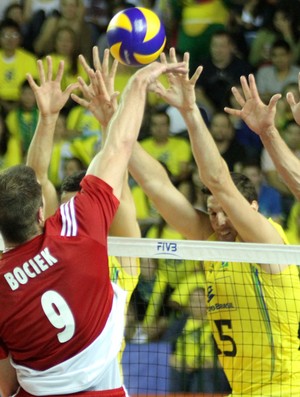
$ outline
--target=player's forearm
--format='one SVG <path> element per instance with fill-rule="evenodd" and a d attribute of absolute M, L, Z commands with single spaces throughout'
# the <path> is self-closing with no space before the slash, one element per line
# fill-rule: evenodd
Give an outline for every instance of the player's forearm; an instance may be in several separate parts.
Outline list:
<path fill-rule="evenodd" d="M 264 146 L 268 152 L 274 163 L 278 171 L 284 180 L 287 185 L 299 201 L 300 197 L 300 161 L 289 148 L 280 135 L 277 129 L 273 127 L 262 133 L 260 137 Z"/>
<path fill-rule="evenodd" d="M 87 171 L 87 174 L 93 174 L 100 177 L 114 188 L 114 194 L 118 197 L 120 197 L 124 177 L 128 162 L 132 152 L 134 144 L 137 139 L 141 125 L 143 117 L 146 98 L 146 91 L 148 83 L 147 79 L 134 74 L 123 93 L 119 106 L 108 126 L 108 131 L 106 140 L 102 151 L 94 158 Z"/>
<path fill-rule="evenodd" d="M 132 176 L 135 180 L 141 187 L 147 196 L 153 201 L 159 200 L 160 196 L 165 194 L 164 192 L 167 185 L 171 183 L 164 168 L 160 163 L 144 150 L 140 144 L 136 141 L 130 160 L 128 169 Z"/>
<path fill-rule="evenodd" d="M 27 158 L 27 165 L 31 167 L 35 170 L 38 179 L 40 183 L 44 183 L 46 178 L 47 180 L 48 170 L 51 158 L 53 144 L 53 140 L 56 123 L 58 115 L 51 116 L 40 116 L 36 129 L 35 133 L 29 147 Z"/>
<path fill-rule="evenodd" d="M 120 204 L 114 218 L 110 228 L 109 234 L 112 236 L 123 237 L 130 237 L 137 238 L 141 237 L 141 232 L 137 220 L 136 208 L 135 204 L 130 188 L 128 184 L 128 174 L 127 172 L 124 181 L 120 200 Z"/>
<path fill-rule="evenodd" d="M 216 145 L 206 125 L 196 104 L 195 104 L 192 110 L 180 111 L 185 121 L 189 133 L 193 154 L 197 164 L 202 182 L 209 188 L 212 188 L 215 183 L 219 184 L 219 178 L 223 170 L 224 172 L 224 163 Z"/>

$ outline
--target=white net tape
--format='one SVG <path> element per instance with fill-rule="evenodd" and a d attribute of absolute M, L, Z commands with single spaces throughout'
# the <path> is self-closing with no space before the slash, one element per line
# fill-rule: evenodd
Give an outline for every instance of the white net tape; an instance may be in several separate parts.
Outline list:
<path fill-rule="evenodd" d="M 202 260 L 240 262 L 268 264 L 295 264 L 300 265 L 300 246 L 292 245 L 259 244 L 255 243 L 217 242 L 181 240 L 148 239 L 144 238 L 138 239 L 109 237 L 109 255 L 145 258 L 183 259 L 194 260 Z"/>

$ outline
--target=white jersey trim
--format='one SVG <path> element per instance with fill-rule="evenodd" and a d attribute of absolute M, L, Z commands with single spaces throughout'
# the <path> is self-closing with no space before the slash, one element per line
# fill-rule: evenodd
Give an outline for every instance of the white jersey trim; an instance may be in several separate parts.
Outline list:
<path fill-rule="evenodd" d="M 75 208 L 74 197 L 72 197 L 68 202 L 61 205 L 60 207 L 60 211 L 62 219 L 62 223 L 61 236 L 76 236 L 77 234 L 78 228 L 77 224 Z"/>
<path fill-rule="evenodd" d="M 125 322 L 124 312 L 127 293 L 113 282 L 114 296 L 112 308 L 104 329 L 95 341 L 84 350 L 77 355 L 44 371 L 39 371 L 23 366 L 17 364 L 12 361 L 12 364 L 16 370 L 19 383 L 22 388 L 30 394 L 43 396 L 44 395 L 67 394 L 90 390 L 108 390 L 118 388 L 122 386 L 119 363 L 117 357 L 121 347 L 123 337 Z"/>

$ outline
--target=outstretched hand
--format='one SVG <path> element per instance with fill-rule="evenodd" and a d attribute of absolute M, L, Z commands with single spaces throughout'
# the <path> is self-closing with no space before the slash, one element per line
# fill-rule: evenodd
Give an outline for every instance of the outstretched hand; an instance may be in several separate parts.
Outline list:
<path fill-rule="evenodd" d="M 291 109 L 294 119 L 299 126 L 300 124 L 300 101 L 298 102 L 296 102 L 294 95 L 291 91 L 286 94 L 286 98 L 289 105 Z M 298 82 L 299 92 L 300 90 L 300 74 L 299 72 L 298 78 Z"/>
<path fill-rule="evenodd" d="M 267 105 L 263 103 L 259 95 L 255 80 L 254 75 L 250 74 L 247 79 L 244 75 L 240 78 L 243 92 L 243 96 L 236 87 L 232 87 L 232 92 L 236 100 L 241 107 L 241 110 L 227 107 L 224 108 L 225 112 L 232 115 L 237 116 L 244 120 L 250 129 L 259 135 L 269 129 L 275 127 L 276 104 L 281 97 L 281 94 L 274 94 Z"/>
<path fill-rule="evenodd" d="M 80 90 L 81 89 L 83 95 L 83 99 L 76 94 L 72 94 L 72 99 L 80 105 L 90 110 L 101 124 L 104 127 L 106 127 L 115 111 L 117 107 L 117 96 L 120 94 L 114 90 L 114 84 L 118 63 L 115 59 L 110 69 L 109 66 L 109 49 L 105 50 L 102 65 L 99 56 L 98 48 L 95 46 L 93 49 L 93 58 L 94 70 L 90 67 L 82 55 L 79 58 L 81 63 L 89 77 L 90 81 L 89 86 L 82 78 L 78 77 Z"/>
<path fill-rule="evenodd" d="M 53 65 L 51 56 L 47 56 L 47 72 L 46 72 L 42 61 L 38 59 L 37 63 L 40 80 L 40 86 L 36 83 L 31 74 L 27 73 L 27 79 L 34 93 L 39 110 L 42 116 L 46 116 L 57 115 L 64 106 L 69 98 L 73 90 L 79 87 L 79 83 L 71 83 L 63 92 L 61 88 L 61 83 L 64 70 L 64 62 L 60 60 L 57 75 L 53 80 Z"/>
<path fill-rule="evenodd" d="M 177 60 L 173 58 L 173 62 L 168 63 L 166 62 L 153 62 L 142 68 L 137 71 L 130 79 L 135 79 L 137 78 L 144 81 L 148 85 L 148 90 L 152 90 L 158 84 L 157 80 L 160 75 L 165 74 L 188 75 L 188 66 L 185 61 L 181 62 L 177 62 Z"/>
<path fill-rule="evenodd" d="M 176 73 L 169 72 L 168 75 L 169 86 L 170 87 L 166 88 L 158 81 L 151 85 L 150 89 L 158 95 L 165 101 L 170 105 L 175 107 L 181 110 L 188 109 L 192 109 L 196 101 L 195 89 L 195 85 L 201 73 L 202 73 L 203 67 L 199 66 L 193 76 L 189 79 L 188 71 L 189 65 L 189 53 L 185 52 L 183 59 L 183 62 L 186 66 L 186 71 L 182 73 Z M 169 52 L 170 61 L 173 64 L 180 64 L 177 60 L 176 52 L 174 48 L 171 48 Z M 167 66 L 169 65 L 165 54 L 163 52 L 160 57 L 162 64 Z"/>

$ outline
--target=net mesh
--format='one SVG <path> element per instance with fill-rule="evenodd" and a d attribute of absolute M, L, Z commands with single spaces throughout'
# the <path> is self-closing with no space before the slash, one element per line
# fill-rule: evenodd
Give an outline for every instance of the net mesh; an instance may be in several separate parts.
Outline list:
<path fill-rule="evenodd" d="M 286 246 L 243 243 L 205 242 L 175 240 L 111 238 L 109 240 L 109 256 L 117 256 L 121 265 L 125 257 L 130 257 L 133 263 L 140 262 L 140 274 L 136 285 L 130 282 L 125 335 L 126 344 L 122 356 L 122 367 L 125 384 L 130 396 L 227 396 L 232 392 L 234 396 L 300 396 L 300 358 L 299 341 L 300 285 L 299 280 L 300 246 Z M 129 274 L 125 272 L 123 278 L 130 280 Z"/>

